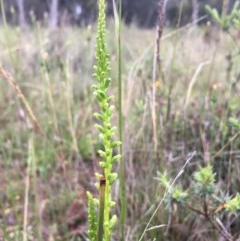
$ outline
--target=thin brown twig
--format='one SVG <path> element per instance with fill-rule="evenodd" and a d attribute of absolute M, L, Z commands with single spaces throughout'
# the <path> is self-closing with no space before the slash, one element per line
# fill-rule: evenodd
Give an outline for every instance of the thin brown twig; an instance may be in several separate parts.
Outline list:
<path fill-rule="evenodd" d="M 221 227 L 209 216 L 207 216 L 207 218 L 211 224 L 212 224 L 214 228 L 216 228 L 223 237 L 228 241 L 233 241 L 232 235 L 225 230 Z"/>
<path fill-rule="evenodd" d="M 157 130 L 156 111 L 156 89 L 155 82 L 157 79 L 160 71 L 161 74 L 162 70 L 161 72 L 160 52 L 160 44 L 163 30 L 164 24 L 164 0 L 159 0 L 158 9 L 158 13 L 157 32 L 155 48 L 154 60 L 153 65 L 153 74 L 152 79 L 153 83 L 152 88 L 152 100 L 151 107 L 152 111 L 151 112 L 152 116 L 153 132 L 154 145 L 154 149 L 156 152 L 158 145 L 157 134 Z"/>
<path fill-rule="evenodd" d="M 192 211 L 194 211 L 194 212 L 204 216 L 206 216 L 206 214 L 202 211 L 195 208 L 187 204 L 185 204 L 185 208 L 186 207 Z"/>
<path fill-rule="evenodd" d="M 29 115 L 33 125 L 35 127 L 34 130 L 39 131 L 43 134 L 45 134 L 44 133 L 41 127 L 38 122 L 36 117 L 28 101 L 21 90 L 17 83 L 11 74 L 3 68 L 1 64 L 0 65 L 0 74 L 3 78 L 16 92 L 18 96 L 25 106 L 26 109 L 28 114 Z"/>
<path fill-rule="evenodd" d="M 158 19 L 157 30 L 156 47 L 157 48 L 156 51 L 156 57 L 158 66 L 160 66 L 160 44 L 163 31 L 164 23 L 164 0 L 159 0 L 158 9 Z"/>
<path fill-rule="evenodd" d="M 220 155 L 221 152 L 230 144 L 231 144 L 232 140 L 233 142 L 238 136 L 239 138 L 240 132 L 240 131 L 238 131 L 224 146 L 212 157 L 214 158 Z"/>
<path fill-rule="evenodd" d="M 209 213 L 206 201 L 204 201 L 204 211 L 199 210 L 187 204 L 185 206 L 194 212 L 204 216 L 213 226 L 214 228 L 218 230 L 218 231 L 226 240 L 231 241 L 233 240 L 231 234 L 229 233 L 224 229 L 217 223 L 213 220 L 211 216 L 212 214 L 213 213 Z"/>

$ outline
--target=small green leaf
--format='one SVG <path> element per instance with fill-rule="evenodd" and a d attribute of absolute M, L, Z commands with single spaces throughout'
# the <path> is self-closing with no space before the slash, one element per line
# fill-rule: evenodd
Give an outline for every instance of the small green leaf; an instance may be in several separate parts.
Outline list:
<path fill-rule="evenodd" d="M 117 221 L 117 216 L 115 215 L 113 215 L 109 222 L 109 227 L 111 231 L 115 225 Z"/>
<path fill-rule="evenodd" d="M 116 180 L 118 176 L 117 173 L 113 173 L 109 174 L 108 180 L 110 184 L 111 186 L 115 180 Z"/>
<path fill-rule="evenodd" d="M 121 159 L 121 155 L 117 155 L 112 158 L 112 163 L 114 163 L 119 160 Z"/>
<path fill-rule="evenodd" d="M 106 163 L 101 161 L 100 163 L 99 161 L 99 166 L 104 169 L 106 168 Z"/>
<path fill-rule="evenodd" d="M 97 217 L 95 209 L 95 205 L 93 197 L 90 192 L 87 192 L 88 202 L 88 222 L 89 226 L 88 233 L 89 236 L 91 241 L 95 241 L 97 240 L 97 236 L 96 232 L 97 228 Z"/>
<path fill-rule="evenodd" d="M 98 177 L 96 178 L 100 180 L 101 179 L 103 175 L 99 173 L 95 173 L 95 176 Z"/>
<path fill-rule="evenodd" d="M 225 208 L 228 212 L 229 211 L 233 213 L 236 213 L 239 209 L 240 211 L 240 195 L 238 192 L 237 195 L 232 199 L 228 201 L 227 202 L 225 206 Z"/>
<path fill-rule="evenodd" d="M 95 127 L 99 132 L 104 133 L 105 131 L 104 127 L 98 124 L 95 124 Z"/>
<path fill-rule="evenodd" d="M 103 115 L 99 113 L 95 113 L 93 114 L 95 118 L 102 121 L 104 117 L 103 116 Z"/>
<path fill-rule="evenodd" d="M 215 180 L 215 174 L 213 172 L 212 167 L 213 166 L 209 165 L 205 167 L 200 167 L 199 170 L 194 173 L 194 178 L 197 183 L 200 183 L 204 185 L 207 185 L 214 182 Z"/>
<path fill-rule="evenodd" d="M 104 158 L 106 158 L 106 152 L 102 150 L 98 150 L 99 155 Z"/>
<path fill-rule="evenodd" d="M 171 196 L 175 201 L 180 203 L 184 202 L 187 197 L 188 197 L 188 193 L 184 191 L 183 190 L 182 188 L 178 187 L 176 189 L 175 187 L 171 193 Z"/>
<path fill-rule="evenodd" d="M 235 129 L 240 130 L 240 121 L 238 119 L 234 118 L 229 118 L 229 124 L 235 128 Z"/>
<path fill-rule="evenodd" d="M 170 187 L 170 180 L 166 172 L 162 173 L 158 173 L 159 177 L 159 180 L 163 187 L 167 189 Z"/>
<path fill-rule="evenodd" d="M 114 148 L 120 146 L 121 146 L 121 142 L 119 141 L 116 141 L 112 142 L 112 148 Z"/>

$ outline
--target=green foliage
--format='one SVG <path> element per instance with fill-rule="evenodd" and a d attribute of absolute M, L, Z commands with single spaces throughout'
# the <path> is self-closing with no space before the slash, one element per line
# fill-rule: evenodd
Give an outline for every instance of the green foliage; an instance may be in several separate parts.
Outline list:
<path fill-rule="evenodd" d="M 111 207 L 115 204 L 111 198 L 111 187 L 114 182 L 117 178 L 117 174 L 112 172 L 112 165 L 121 158 L 121 155 L 113 155 L 113 149 L 121 144 L 119 141 L 114 141 L 113 138 L 115 134 L 116 127 L 112 126 L 111 121 L 114 107 L 111 103 L 114 97 L 108 95 L 108 88 L 111 82 L 109 75 L 110 68 L 109 67 L 109 55 L 107 51 L 106 41 L 105 36 L 106 27 L 105 10 L 105 0 L 99 0 L 99 8 L 98 27 L 97 34 L 96 55 L 96 59 L 97 63 L 95 67 L 95 72 L 94 76 L 97 80 L 97 84 L 93 85 L 94 93 L 95 98 L 98 102 L 100 111 L 94 114 L 95 118 L 99 121 L 99 124 L 94 125 L 99 132 L 99 137 L 103 144 L 103 149 L 97 151 L 102 159 L 103 160 L 98 163 L 103 170 L 103 174 L 96 173 L 96 176 L 101 179 L 102 177 L 106 178 L 106 182 L 104 182 L 104 194 L 100 189 L 101 196 L 99 212 L 98 230 L 100 230 L 98 235 L 97 240 L 102 240 L 102 228 L 103 226 L 104 238 L 105 241 L 109 241 L 112 228 L 116 222 L 116 216 L 110 217 L 110 213 Z M 88 232 L 92 232 L 95 230 L 91 230 Z M 104 199 L 102 195 L 105 195 Z M 90 226 L 90 229 L 94 228 Z"/>
<path fill-rule="evenodd" d="M 206 8 L 207 11 L 210 15 L 213 20 L 220 26 L 223 31 L 228 31 L 231 26 L 233 25 L 237 28 L 240 29 L 240 17 L 239 2 L 236 1 L 232 10 L 230 14 L 228 15 L 223 15 L 225 14 L 220 15 L 218 11 L 214 8 L 211 8 L 211 7 L 207 5 Z"/>
<path fill-rule="evenodd" d="M 193 174 L 192 185 L 188 185 L 190 187 L 184 190 L 181 186 L 172 187 L 171 185 L 172 181 L 166 173 L 159 173 L 159 178 L 157 178 L 160 182 L 162 186 L 168 190 L 168 195 L 166 199 L 167 207 L 172 209 L 173 205 L 175 204 L 179 205 L 180 204 L 199 214 L 201 214 L 207 217 L 214 214 L 219 212 L 218 208 L 219 210 L 226 209 L 224 210 L 235 214 L 240 208 L 240 196 L 238 193 L 234 198 L 230 199 L 227 194 L 224 195 L 221 189 L 216 186 L 215 173 L 213 173 L 212 166 L 208 165 L 205 167 L 199 167 Z M 210 214 L 208 210 L 214 210 Z M 219 206 L 223 208 L 220 209 Z"/>
<path fill-rule="evenodd" d="M 82 65 L 87 66 L 92 59 L 93 41 L 85 44 L 84 29 L 64 28 L 60 31 L 64 38 L 67 47 L 54 49 L 49 55 L 55 54 L 61 58 L 71 81 L 62 85 L 62 76 L 56 65 L 51 65 L 51 88 L 40 80 L 39 73 L 39 65 L 38 51 L 43 46 L 33 40 L 38 36 L 38 32 L 28 32 L 28 42 L 24 34 L 9 47 L 13 56 L 22 60 L 16 69 L 7 59 L 7 48 L 3 44 L 1 57 L 4 65 L 8 66 L 13 74 L 22 76 L 19 82 L 34 109 L 40 122 L 44 125 L 45 132 L 51 134 L 51 145 L 42 138 L 37 139 L 35 144 L 37 161 L 37 184 L 37 189 L 40 184 L 40 205 L 42 197 L 41 191 L 44 190 L 44 196 L 53 208 L 51 212 L 51 220 L 47 217 L 43 217 L 43 225 L 49 225 L 49 234 L 60 240 L 72 239 L 61 236 L 63 233 L 69 235 L 69 230 L 63 230 L 59 227 L 59 223 L 66 225 L 65 212 L 68 206 L 60 209 L 62 197 L 57 194 L 64 189 L 66 197 L 76 189 L 76 176 L 80 177 L 79 185 L 84 184 L 84 188 L 88 188 L 94 179 L 87 168 L 91 165 L 86 165 L 76 168 L 75 152 L 72 154 L 72 136 L 68 133 L 71 129 L 76 136 L 78 149 L 84 159 L 89 157 L 92 143 L 86 134 L 93 133 L 88 125 L 92 120 L 91 111 L 94 105 L 89 100 L 89 89 L 85 89 L 85 81 L 90 79 L 89 67 L 83 69 Z M 182 115 L 182 101 L 184 90 L 197 63 L 210 56 L 215 48 L 204 44 L 198 36 L 204 34 L 201 29 L 194 30 L 190 33 L 181 35 L 179 54 L 176 55 L 176 63 L 182 63 L 179 72 L 171 68 L 165 60 L 170 60 L 172 56 L 171 52 L 174 45 L 172 39 L 163 42 L 163 63 L 168 73 L 167 79 L 175 80 L 171 103 L 170 118 L 168 123 L 164 122 L 166 97 L 164 82 L 158 89 L 156 104 L 160 106 L 160 111 L 157 118 L 159 128 L 158 136 L 160 141 L 159 147 L 160 159 L 166 171 L 165 184 L 166 189 L 170 188 L 169 200 L 174 204 L 180 204 L 183 211 L 175 219 L 188 224 L 188 218 L 196 217 L 187 209 L 187 216 L 184 210 L 184 204 L 188 204 L 202 211 L 204 199 L 195 190 L 197 181 L 193 177 L 187 190 L 186 183 L 189 177 L 185 174 L 183 180 L 184 186 L 171 186 L 170 179 L 167 175 L 168 171 L 178 169 L 182 164 L 181 158 L 165 163 L 165 156 L 169 154 L 179 157 L 179 152 L 188 153 L 194 148 L 200 150 L 206 142 L 206 153 L 212 157 L 229 139 L 223 138 L 231 128 L 225 124 L 228 117 L 215 115 L 217 110 L 224 112 L 229 106 L 228 96 L 234 97 L 229 92 L 229 81 L 226 81 L 225 63 L 222 59 L 225 50 L 230 47 L 229 38 L 223 39 L 216 54 L 217 62 L 211 62 L 211 69 L 212 75 L 208 77 L 208 69 L 199 76 L 199 83 L 194 91 L 194 96 L 186 114 Z M 159 166 L 159 159 L 150 154 L 152 135 L 151 109 L 149 105 L 149 95 L 152 86 L 151 77 L 151 65 L 144 64 L 151 54 L 147 54 L 143 57 L 138 57 L 154 38 L 154 32 L 141 31 L 133 27 L 124 29 L 124 41 L 130 46 L 123 49 L 124 67 L 124 82 L 129 76 L 134 84 L 131 92 L 131 85 L 126 81 L 124 97 L 131 97 L 129 101 L 124 102 L 124 108 L 129 109 L 126 115 L 126 133 L 124 137 L 129 142 L 129 151 L 133 154 L 130 169 L 133 175 L 124 176 L 129 185 L 128 190 L 135 190 L 128 193 L 127 219 L 125 226 L 130 225 L 132 231 L 129 240 L 137 240 L 136 236 L 141 230 L 141 225 L 147 221 L 151 212 L 149 208 L 155 206 L 155 200 L 152 196 L 162 197 L 161 192 L 155 195 L 155 187 L 160 184 L 152 183 L 152 177 Z M 22 181 L 25 173 L 24 165 L 26 158 L 26 136 L 29 131 L 24 121 L 18 121 L 16 117 L 18 102 L 4 82 L 2 81 L 1 109 L 2 113 L 1 126 L 1 152 L 3 161 L 11 163 L 8 167 L 1 165 L 3 184 L 0 192 L 7 197 L 0 201 L 7 206 L 0 205 L 2 210 L 8 207 L 21 209 L 17 222 L 21 231 L 23 195 L 26 183 Z M 211 213 L 227 200 L 225 192 L 235 193 L 238 183 L 239 172 L 237 168 L 237 149 L 239 145 L 234 144 L 211 161 L 218 164 L 214 167 L 214 172 L 224 172 L 224 185 L 231 189 L 221 191 L 223 195 L 219 195 L 221 173 L 215 177 L 219 183 L 213 182 L 216 189 L 212 195 L 206 195 Z M 73 101 L 68 108 L 73 119 L 73 129 L 66 119 L 65 94 L 66 87 L 74 90 Z M 95 144 L 101 146 L 96 148 L 102 157 L 100 165 L 105 169 L 107 154 L 101 140 L 95 140 Z M 148 231 L 145 239 L 151 240 L 155 239 L 164 240 L 160 237 L 164 230 Z M 92 220 L 98 220 L 98 203 L 92 200 Z M 114 49 L 114 29 L 109 29 L 112 33 L 109 37 L 112 44 L 111 58 L 116 60 L 116 49 Z M 53 91 L 54 109 L 49 108 L 49 101 L 46 97 L 47 90 Z M 164 215 L 156 215 L 151 224 L 167 223 Z M 30 190 L 29 204 L 39 201 L 34 190 Z M 135 61 L 139 63 L 137 69 L 143 65 L 141 74 L 131 70 Z M 53 124 L 47 124 L 54 110 L 57 117 Z M 37 223 L 31 216 L 29 225 L 35 236 L 36 227 L 32 226 L 32 222 Z M 110 231 L 116 221 L 115 215 L 109 223 Z M 47 37 L 43 42 L 44 47 L 46 41 L 50 45 L 56 43 Z M 189 47 L 193 42 L 198 44 L 189 53 Z M 117 87 L 110 85 L 112 94 L 116 92 Z M 96 233 L 98 224 L 94 225 L 90 229 Z M 95 31 L 94 26 L 87 31 L 88 35 Z M 99 129 L 103 119 L 99 111 Z M 237 109 L 233 109 L 230 114 L 237 116 Z M 12 30 L 11 38 L 17 36 L 16 31 Z M 37 207 L 33 217 L 39 217 Z M 16 193 L 20 196 L 21 200 L 16 202 Z M 48 211 L 48 204 L 43 210 L 45 215 Z M 7 42 L 4 34 L 2 34 L 2 42 Z M 119 156 L 112 156 L 113 164 Z M 216 98 L 214 103 L 209 103 L 212 97 Z M 215 80 L 217 87 L 210 88 Z M 236 68 L 232 73 L 238 74 L 237 63 Z M 135 118 L 133 123 L 129 123 L 129 118 Z M 52 195 L 57 200 L 52 205 Z M 52 126 L 59 126 L 59 133 Z M 48 31 L 44 29 L 44 36 L 48 36 Z M 112 174 L 111 180 L 115 179 L 117 175 Z M 115 67 L 114 72 L 111 76 L 117 76 Z M 32 237 L 28 239 L 41 240 L 36 237 Z M 99 179 L 104 175 L 100 171 Z M 184 240 L 174 238 L 168 240 Z M 206 48 L 208 51 L 198 51 Z M 11 130 L 11 135 L 5 131 Z M 221 164 L 226 159 L 225 166 Z M 96 235 L 91 238 L 96 241 Z M 230 174 L 225 171 L 228 167 Z M 25 49 L 25 42 L 29 43 Z M 62 217 L 61 221 L 55 217 Z M 209 98 L 205 99 L 206 92 Z M 209 239 L 214 240 L 211 234 Z M 236 91 L 235 96 L 237 96 L 238 85 Z M 137 108 L 132 104 L 136 102 Z M 36 225 L 41 230 L 41 225 Z M 43 69 L 44 73 L 49 70 Z M 144 146 L 148 148 L 145 152 Z M 118 141 L 113 146 L 118 145 Z"/>
<path fill-rule="evenodd" d="M 84 136 L 84 138 L 81 138 L 79 141 L 79 150 L 83 158 L 84 159 L 86 160 L 90 158 L 91 154 L 91 141 L 89 137 L 90 136 Z"/>
<path fill-rule="evenodd" d="M 213 166 L 209 165 L 205 167 L 200 167 L 199 170 L 194 173 L 194 188 L 195 192 L 201 195 L 201 196 L 210 195 L 214 192 L 215 184 L 214 186 L 215 180 L 215 175 L 213 172 L 212 167 Z"/>
<path fill-rule="evenodd" d="M 233 118 L 229 118 L 229 124 L 234 128 L 238 130 L 240 130 L 240 121 L 238 119 L 231 117 Z"/>
<path fill-rule="evenodd" d="M 223 235 L 226 237 L 230 237 L 226 240 L 232 240 L 231 235 L 226 229 L 223 224 L 221 220 L 223 212 L 236 214 L 240 209 L 240 194 L 238 193 L 234 198 L 230 199 L 228 195 L 223 192 L 220 187 L 215 184 L 215 175 L 210 164 L 205 167 L 200 167 L 193 173 L 192 186 L 190 183 L 189 187 L 184 189 L 180 186 L 176 187 L 172 187 L 174 182 L 168 177 L 166 173 L 162 174 L 159 174 L 159 179 L 163 187 L 167 188 L 167 194 L 168 194 L 164 200 L 169 211 L 169 215 L 176 215 L 177 212 L 183 212 L 184 208 L 189 214 L 189 211 L 193 212 L 197 215 L 204 217 L 206 221 Z M 181 206 L 181 208 L 177 207 Z"/>
<path fill-rule="evenodd" d="M 230 200 L 226 203 L 225 208 L 226 210 L 231 212 L 234 213 L 238 213 L 236 212 L 240 210 L 240 195 L 238 192 L 235 197 Z"/>
<path fill-rule="evenodd" d="M 158 176 L 160 177 L 157 178 L 165 189 L 169 189 L 170 187 L 170 179 L 167 173 L 167 172 L 162 173 L 158 172 Z"/>
<path fill-rule="evenodd" d="M 175 202 L 179 204 L 180 204 L 184 203 L 187 197 L 188 197 L 188 193 L 182 189 L 183 188 L 176 186 L 178 187 L 173 188 L 172 193 L 171 191 L 171 196 L 173 200 L 173 202 Z"/>
<path fill-rule="evenodd" d="M 88 222 L 89 226 L 88 230 L 88 234 L 91 241 L 96 241 L 97 239 L 97 231 L 96 233 L 97 227 L 97 220 L 95 208 L 95 205 L 93 197 L 90 192 L 87 192 L 88 200 Z"/>
<path fill-rule="evenodd" d="M 234 20 L 233 18 L 233 23 L 236 29 L 239 30 L 240 30 L 240 10 L 236 10 L 235 13 Z"/>
<path fill-rule="evenodd" d="M 234 27 L 238 30 L 240 30 L 240 14 L 239 1 L 236 1 L 231 12 L 230 17 L 231 15 L 231 20 L 233 24 Z"/>
<path fill-rule="evenodd" d="M 157 172 L 159 177 L 157 179 L 159 180 L 161 184 L 169 193 L 167 200 L 167 203 L 170 208 L 174 202 L 180 204 L 184 202 L 188 196 L 188 193 L 183 190 L 182 187 L 178 186 L 172 187 L 171 185 L 172 181 L 166 172 L 162 173 Z"/>

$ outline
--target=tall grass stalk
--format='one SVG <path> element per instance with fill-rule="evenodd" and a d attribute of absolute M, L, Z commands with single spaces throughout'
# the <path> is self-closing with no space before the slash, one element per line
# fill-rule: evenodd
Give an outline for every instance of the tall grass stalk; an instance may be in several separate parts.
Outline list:
<path fill-rule="evenodd" d="M 2 0 L 0 2 L 1 8 L 1 12 L 2 18 L 4 29 L 5 36 L 4 37 L 6 38 L 7 42 L 8 53 L 10 57 L 11 61 L 15 67 L 16 64 L 16 59 L 14 55 L 13 56 L 13 51 L 11 51 L 11 41 L 12 43 L 10 36 L 9 30 L 6 18 L 5 10 L 4 5 L 4 1 Z"/>
<path fill-rule="evenodd" d="M 43 240 L 42 237 L 42 223 L 39 210 L 40 208 L 38 195 L 36 171 L 36 157 L 34 147 L 34 138 L 33 133 L 29 136 L 28 145 L 28 156 L 26 173 L 25 180 L 25 185 L 24 204 L 23 225 L 23 241 L 27 241 L 28 239 L 28 219 L 30 202 L 29 197 L 30 196 L 32 190 L 35 197 L 35 204 L 34 202 L 35 208 L 36 222 L 37 224 L 38 238 L 39 241 Z M 32 179 L 32 186 L 30 186 L 31 181 Z"/>
<path fill-rule="evenodd" d="M 121 32 L 121 26 L 122 18 L 121 20 L 122 12 L 122 1 L 118 0 L 118 5 L 117 5 L 115 0 L 113 0 L 114 15 L 117 40 L 118 64 L 118 122 L 119 140 L 122 144 L 123 142 L 123 133 L 122 102 L 122 51 Z M 121 240 L 123 241 L 125 236 L 124 231 L 125 220 L 126 214 L 126 191 L 124 179 L 124 174 L 123 153 L 123 145 L 120 145 L 120 156 L 121 154 L 120 165 L 119 177 L 120 183 L 120 194 L 121 212 L 120 216 L 121 226 Z M 118 7 L 118 12 L 117 10 Z"/>
<path fill-rule="evenodd" d="M 37 157 L 35 151 L 35 146 L 34 135 L 31 135 L 29 138 L 29 154 L 28 158 L 30 158 L 31 162 L 29 165 L 30 170 L 29 172 L 32 178 L 32 189 L 34 197 L 34 206 L 35 218 L 37 229 L 38 240 L 41 241 L 43 240 L 43 235 L 42 231 L 43 225 L 42 214 L 40 210 L 42 209 L 40 202 L 39 192 L 38 188 L 38 184 L 37 167 L 38 167 L 37 162 Z"/>
<path fill-rule="evenodd" d="M 24 203 L 23 224 L 23 241 L 25 241 L 29 240 L 28 221 L 30 202 L 29 198 L 31 193 L 32 195 L 33 193 L 35 199 L 34 206 L 34 210 L 36 219 L 35 220 L 36 222 L 38 239 L 39 241 L 43 240 L 42 231 L 42 225 L 43 227 L 41 214 L 39 210 L 41 210 L 38 193 L 38 184 L 36 170 L 37 166 L 36 159 L 34 144 L 34 136 L 32 132 L 29 136 L 28 145 L 28 156 L 26 172 L 25 179 L 25 186 Z"/>
<path fill-rule="evenodd" d="M 192 91 L 193 87 L 197 80 L 197 78 L 199 75 L 204 66 L 206 66 L 210 64 L 212 62 L 208 61 L 206 61 L 201 63 L 200 63 L 197 68 L 191 80 L 187 89 L 187 93 L 185 101 L 184 108 L 187 108 L 190 102 L 190 98 Z"/>
<path fill-rule="evenodd" d="M 70 72 L 68 64 L 66 64 L 66 65 L 63 71 L 64 71 L 64 77 L 65 81 L 63 82 L 64 88 L 65 86 L 66 91 L 64 95 L 66 104 L 67 116 L 67 117 L 69 124 L 69 130 L 71 134 L 72 138 L 72 149 L 73 149 L 75 153 L 79 153 L 78 143 L 76 135 L 76 129 L 74 123 L 73 117 L 72 108 L 74 102 L 73 97 L 73 83 L 72 79 L 70 75 Z"/>
<path fill-rule="evenodd" d="M 109 77 L 109 56 L 105 37 L 106 27 L 105 0 L 99 0 L 98 4 L 99 8 L 96 50 L 96 63 L 94 76 L 98 82 L 93 87 L 94 91 L 94 95 L 99 105 L 99 113 L 94 114 L 95 117 L 100 123 L 95 125 L 99 133 L 99 138 L 103 145 L 103 149 L 98 151 L 98 152 L 102 159 L 99 164 L 103 171 L 102 173 L 98 173 L 96 174 L 100 181 L 100 199 L 96 200 L 100 206 L 98 214 L 98 230 L 100 230 L 103 225 L 103 241 L 110 241 L 111 233 L 117 219 L 116 215 L 110 216 L 111 207 L 115 204 L 112 200 L 111 193 L 111 189 L 112 185 L 117 178 L 117 174 L 112 171 L 113 164 L 122 157 L 119 155 L 114 155 L 113 150 L 121 144 L 121 142 L 113 140 L 116 128 L 112 126 L 111 121 L 114 108 L 111 104 L 113 97 L 108 94 L 108 89 L 111 83 L 111 79 Z M 89 207 L 88 211 L 89 215 L 89 235 L 92 241 L 102 241 L 102 233 L 94 235 L 95 230 L 91 230 L 96 226 L 96 216 L 94 213 L 92 194 L 88 193 L 89 203 Z M 102 198 L 103 192 L 101 185 L 101 180 L 105 179 L 104 192 L 104 199 Z M 104 212 L 103 218 L 101 212 Z"/>
<path fill-rule="evenodd" d="M 38 37 L 39 44 L 41 47 L 40 57 L 41 59 L 42 64 L 41 73 L 43 79 L 45 80 L 46 84 L 46 90 L 45 88 L 46 94 L 46 98 L 50 105 L 52 117 L 54 127 L 58 135 L 59 138 L 60 136 L 60 131 L 57 116 L 56 109 L 57 109 L 54 101 L 53 94 L 53 89 L 51 80 L 50 71 L 48 68 L 48 59 L 49 57 L 47 52 L 44 48 L 44 41 L 42 35 L 41 37 L 41 32 L 39 24 L 37 24 L 38 34 L 39 34 Z"/>
<path fill-rule="evenodd" d="M 172 101 L 172 93 L 175 83 L 176 82 L 172 81 L 169 84 L 168 94 L 167 103 L 166 120 L 166 123 L 169 120 L 171 112 L 172 106 L 171 99 Z M 176 60 L 177 50 L 177 44 L 179 41 L 179 37 L 180 31 L 178 31 L 177 32 L 176 36 L 175 34 L 173 54 L 171 59 L 171 63 L 170 65 L 172 69 Z M 182 16 L 183 8 L 184 1 L 182 0 L 180 2 L 178 18 L 177 23 L 177 27 L 176 25 L 177 30 L 181 29 L 180 28 L 181 20 Z"/>
<path fill-rule="evenodd" d="M 153 132 L 154 150 L 157 154 L 158 143 L 158 139 L 157 135 L 158 131 L 157 129 L 156 106 L 156 82 L 159 77 L 159 72 L 162 73 L 160 59 L 160 44 L 163 31 L 164 23 L 164 0 L 159 0 L 158 9 L 158 13 L 157 32 L 156 39 L 154 56 L 153 60 L 153 64 L 152 83 L 152 97 L 151 112 L 152 118 Z"/>
<path fill-rule="evenodd" d="M 23 241 L 27 241 L 28 237 L 27 236 L 28 218 L 29 199 L 30 181 L 30 169 L 32 161 L 32 141 L 30 138 L 28 145 L 28 156 L 27 167 L 27 171 L 25 179 L 25 186 L 24 203 L 24 208 L 23 225 Z"/>

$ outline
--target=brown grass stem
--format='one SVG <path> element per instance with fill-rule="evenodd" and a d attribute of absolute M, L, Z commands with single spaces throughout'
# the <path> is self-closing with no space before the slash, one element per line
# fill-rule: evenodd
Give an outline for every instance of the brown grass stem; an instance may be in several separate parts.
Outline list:
<path fill-rule="evenodd" d="M 24 95 L 16 81 L 10 73 L 3 68 L 1 64 L 0 65 L 0 74 L 3 78 L 16 92 L 18 96 L 25 106 L 26 109 L 29 116 L 32 121 L 33 126 L 35 131 L 39 131 L 43 134 L 44 133 L 39 123 L 38 122 L 36 117 L 28 101 Z"/>
<path fill-rule="evenodd" d="M 100 195 L 99 199 L 100 203 L 99 207 L 99 211 L 98 226 L 97 237 L 97 241 L 101 241 L 103 240 L 104 220 L 104 210 L 105 198 L 105 194 L 106 178 L 104 177 L 103 176 L 100 180 L 99 197 Z"/>

